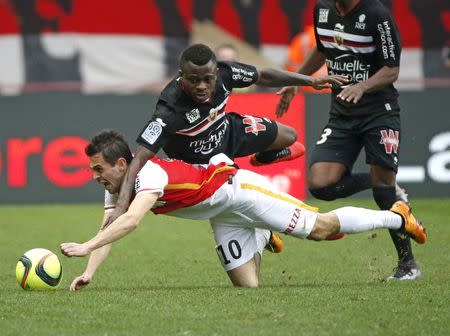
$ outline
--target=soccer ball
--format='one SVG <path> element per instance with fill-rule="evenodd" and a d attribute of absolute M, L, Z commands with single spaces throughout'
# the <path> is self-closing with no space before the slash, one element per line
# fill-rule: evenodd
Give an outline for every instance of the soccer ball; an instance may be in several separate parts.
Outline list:
<path fill-rule="evenodd" d="M 62 267 L 57 256 L 52 252 L 46 249 L 40 248 L 28 250 L 19 260 L 16 267 L 16 278 L 19 284 L 23 289 L 30 290 L 52 290 L 57 288 L 61 281 L 62 277 Z"/>

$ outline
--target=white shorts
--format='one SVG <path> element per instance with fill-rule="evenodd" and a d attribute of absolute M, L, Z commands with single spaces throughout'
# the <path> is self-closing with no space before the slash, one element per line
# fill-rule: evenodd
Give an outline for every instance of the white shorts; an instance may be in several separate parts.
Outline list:
<path fill-rule="evenodd" d="M 172 216 L 200 220 L 210 220 L 216 242 L 216 249 L 225 270 L 229 271 L 244 264 L 251 259 L 258 250 L 255 228 L 259 228 L 283 233 L 300 238 L 306 238 L 311 232 L 317 217 L 317 208 L 311 207 L 297 199 L 285 193 L 277 191 L 264 176 L 245 170 L 238 170 L 237 174 L 233 177 L 232 184 L 225 183 L 210 197 L 202 202 L 191 207 L 181 208 L 166 214 Z"/>
<path fill-rule="evenodd" d="M 300 238 L 306 238 L 311 232 L 317 217 L 317 208 L 311 207 L 285 193 L 277 191 L 268 181 L 265 177 L 246 170 L 239 170 L 234 178 L 232 184 L 224 184 L 209 200 L 210 204 L 209 213 L 214 213 L 214 209 L 220 209 L 220 213 L 214 215 L 210 220 L 217 246 L 216 250 L 225 270 L 229 271 L 244 264 L 251 259 L 258 250 L 255 231 L 255 227 L 283 233 Z"/>

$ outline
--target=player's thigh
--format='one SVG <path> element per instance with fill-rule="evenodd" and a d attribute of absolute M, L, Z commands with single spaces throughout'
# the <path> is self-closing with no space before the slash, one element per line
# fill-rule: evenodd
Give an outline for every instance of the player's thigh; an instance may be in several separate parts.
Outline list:
<path fill-rule="evenodd" d="M 366 130 L 364 130 L 364 144 L 366 155 L 366 162 L 372 166 L 378 166 L 397 173 L 398 169 L 399 154 L 400 150 L 401 126 L 399 114 L 385 114 L 374 119 L 366 126 Z M 384 170 L 380 169 L 381 175 Z"/>
<path fill-rule="evenodd" d="M 240 115 L 236 113 L 227 113 L 227 119 L 229 122 L 230 131 L 231 135 L 229 141 L 229 147 L 233 149 L 234 153 L 234 157 L 240 157 L 263 151 L 270 147 L 274 142 L 277 137 L 278 131 L 278 127 L 276 122 L 267 118 L 245 115 Z"/>
<path fill-rule="evenodd" d="M 230 225 L 216 218 L 210 220 L 216 244 L 215 248 L 220 261 L 225 271 L 229 272 L 243 265 L 252 260 L 255 254 L 258 250 L 255 229 L 250 227 L 240 227 L 236 225 Z M 250 271 L 247 275 L 251 279 L 254 275 Z"/>
<path fill-rule="evenodd" d="M 337 162 L 316 162 L 310 166 L 307 176 L 308 186 L 309 189 L 314 189 L 323 188 L 337 183 L 348 170 L 348 169 L 344 164 Z"/>
<path fill-rule="evenodd" d="M 257 178 L 260 176 L 249 171 L 240 171 L 236 179 L 239 189 L 235 194 L 233 210 L 234 215 L 241 218 L 242 225 L 267 229 L 272 231 L 281 232 L 292 235 L 299 238 L 303 238 L 307 237 L 312 229 L 317 215 L 316 208 L 309 206 L 290 195 L 276 190 L 274 187 L 264 180 Z"/>
<path fill-rule="evenodd" d="M 358 133 L 358 127 L 357 120 L 343 117 L 338 118 L 332 117 L 324 128 L 319 138 L 316 142 L 310 160 L 309 165 L 310 167 L 316 163 L 323 162 L 329 162 L 338 163 L 345 166 L 348 171 L 350 172 L 362 148 L 363 144 L 362 139 Z"/>

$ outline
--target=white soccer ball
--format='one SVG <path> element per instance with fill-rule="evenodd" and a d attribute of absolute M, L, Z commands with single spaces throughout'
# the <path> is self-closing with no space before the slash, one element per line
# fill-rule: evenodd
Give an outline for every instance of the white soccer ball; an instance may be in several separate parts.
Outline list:
<path fill-rule="evenodd" d="M 62 278 L 62 266 L 57 256 L 52 252 L 46 249 L 40 248 L 36 248 L 28 251 L 20 258 L 16 266 L 16 278 L 19 284 L 23 289 L 30 290 L 52 290 L 58 287 Z"/>

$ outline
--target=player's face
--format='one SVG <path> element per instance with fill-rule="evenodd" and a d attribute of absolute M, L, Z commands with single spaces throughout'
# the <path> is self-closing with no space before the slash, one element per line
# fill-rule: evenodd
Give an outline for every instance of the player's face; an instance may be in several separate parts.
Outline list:
<path fill-rule="evenodd" d="M 341 8 L 346 9 L 347 9 L 353 4 L 354 0 L 336 0 L 336 4 L 337 2 Z"/>
<path fill-rule="evenodd" d="M 184 64 L 181 70 L 181 83 L 184 90 L 189 95 L 195 100 L 201 103 L 207 102 L 213 94 L 217 77 L 217 64 L 211 60 L 207 64 L 199 66 L 189 61 Z"/>
<path fill-rule="evenodd" d="M 104 185 L 105 189 L 111 194 L 118 193 L 126 170 L 126 159 L 120 158 L 114 166 L 105 161 L 102 153 L 98 153 L 90 157 L 90 167 L 93 172 L 93 179 L 98 183 Z"/>

